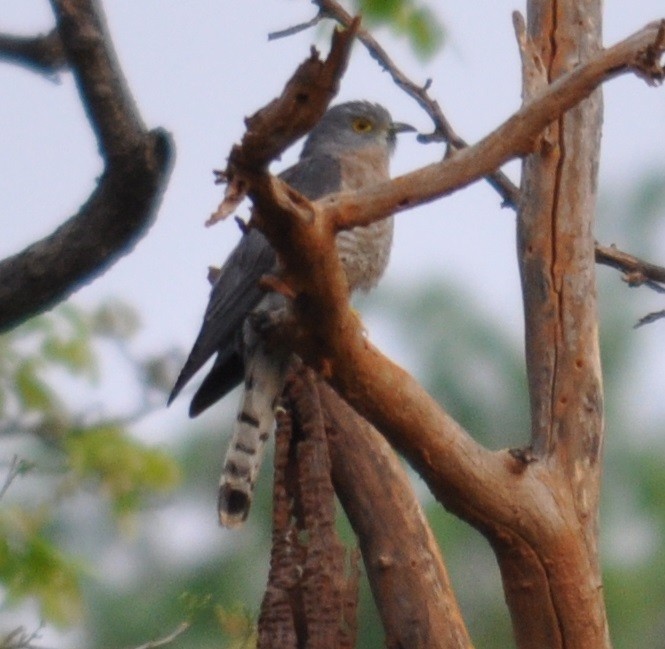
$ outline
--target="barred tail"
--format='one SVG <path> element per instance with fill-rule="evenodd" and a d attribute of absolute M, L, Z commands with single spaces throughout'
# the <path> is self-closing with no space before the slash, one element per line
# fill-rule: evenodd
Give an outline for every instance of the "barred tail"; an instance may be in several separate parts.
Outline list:
<path fill-rule="evenodd" d="M 239 526 L 246 520 L 251 504 L 255 483 L 263 458 L 267 441 L 274 424 L 274 409 L 283 387 L 284 377 L 284 363 L 280 354 L 266 353 L 261 342 L 255 341 L 257 346 L 246 351 L 245 374 L 245 390 L 241 402 L 231 441 L 227 451 L 220 480 L 218 500 L 218 512 L 221 525 L 231 528 Z"/>

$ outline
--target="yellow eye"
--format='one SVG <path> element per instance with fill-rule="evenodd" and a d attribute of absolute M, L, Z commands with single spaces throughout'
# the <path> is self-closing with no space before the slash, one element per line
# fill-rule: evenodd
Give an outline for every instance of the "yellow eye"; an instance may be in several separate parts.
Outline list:
<path fill-rule="evenodd" d="M 365 133 L 370 132 L 373 128 L 373 123 L 369 119 L 362 117 L 358 117 L 353 120 L 352 125 L 353 129 L 358 133 Z"/>

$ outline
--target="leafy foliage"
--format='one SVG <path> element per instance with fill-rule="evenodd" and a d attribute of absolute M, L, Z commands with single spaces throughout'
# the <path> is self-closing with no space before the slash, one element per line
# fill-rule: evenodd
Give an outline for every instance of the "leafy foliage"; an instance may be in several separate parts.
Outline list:
<path fill-rule="evenodd" d="M 443 43 L 444 30 L 435 13 L 428 7 L 415 0 L 355 0 L 356 11 L 361 13 L 371 25 L 386 25 L 399 36 L 405 37 L 415 52 L 423 59 L 429 59 L 436 53 Z"/>
<path fill-rule="evenodd" d="M 83 608 L 81 582 L 84 571 L 80 562 L 69 557 L 55 542 L 59 516 L 65 505 L 91 483 L 109 501 L 113 512 L 120 517 L 136 514 L 150 496 L 171 490 L 179 482 L 179 467 L 163 451 L 150 448 L 132 438 L 126 425 L 100 415 L 89 422 L 76 413 L 82 404 L 69 404 L 66 396 L 75 388 L 98 384 L 101 365 L 100 339 L 113 339 L 117 345 L 125 345 L 136 328 L 128 326 L 130 310 L 119 305 L 107 305 L 89 315 L 68 305 L 33 321 L 0 338 L 0 427 L 8 443 L 13 441 L 22 454 L 32 456 L 30 460 L 14 455 L 0 494 L 3 506 L 0 512 L 0 581 L 7 599 L 0 612 L 27 599 L 37 601 L 42 619 L 63 626 L 80 621 Z M 132 362 L 132 367 L 143 381 L 142 364 Z M 20 478 L 22 490 L 12 483 Z"/>

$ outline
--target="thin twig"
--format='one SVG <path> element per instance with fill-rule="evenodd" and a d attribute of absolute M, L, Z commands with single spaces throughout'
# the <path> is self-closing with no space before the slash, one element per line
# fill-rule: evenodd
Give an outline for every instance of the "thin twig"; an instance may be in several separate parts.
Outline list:
<path fill-rule="evenodd" d="M 159 639 L 153 640 L 137 647 L 134 649 L 154 649 L 165 646 L 171 643 L 190 628 L 191 623 L 183 620 L 173 632 Z"/>
<path fill-rule="evenodd" d="M 19 626 L 0 639 L 0 649 L 44 649 L 32 644 L 33 640 L 40 638 L 43 627 L 41 624 L 35 631 L 28 633 L 23 626 Z"/>
<path fill-rule="evenodd" d="M 23 463 L 16 454 L 11 459 L 7 475 L 3 484 L 0 490 L 0 501 L 3 497 L 11 484 L 14 480 L 20 473 L 23 467 Z"/>
<path fill-rule="evenodd" d="M 454 150 L 466 148 L 469 144 L 455 132 L 442 110 L 438 102 L 431 98 L 428 91 L 432 82 L 430 78 L 421 85 L 417 84 L 407 77 L 397 66 L 384 49 L 366 29 L 359 28 L 357 37 L 363 44 L 382 69 L 388 72 L 396 85 L 417 102 L 430 117 L 434 124 L 434 133 L 418 136 L 421 142 L 430 142 L 441 141 L 445 142 Z M 519 188 L 502 172 L 498 170 L 488 175 L 486 179 L 502 198 L 503 205 L 516 209 L 519 201 Z M 322 15 L 332 18 L 345 27 L 349 26 L 353 18 L 336 0 L 312 0 L 314 4 L 318 6 Z"/>
<path fill-rule="evenodd" d="M 652 312 L 641 318 L 634 326 L 634 328 L 637 328 L 647 324 L 649 324 L 661 319 L 665 318 L 665 310 L 656 312 Z"/>
<path fill-rule="evenodd" d="M 606 247 L 596 243 L 595 248 L 595 257 L 597 263 L 610 266 L 624 272 L 624 280 L 632 287 L 646 285 L 656 291 L 661 293 L 665 292 L 665 268 L 643 260 L 620 250 L 613 246 Z"/>
<path fill-rule="evenodd" d="M 268 41 L 275 40 L 293 35 L 317 25 L 326 15 L 321 11 L 310 20 L 300 24 L 285 29 L 272 32 L 268 34 Z"/>

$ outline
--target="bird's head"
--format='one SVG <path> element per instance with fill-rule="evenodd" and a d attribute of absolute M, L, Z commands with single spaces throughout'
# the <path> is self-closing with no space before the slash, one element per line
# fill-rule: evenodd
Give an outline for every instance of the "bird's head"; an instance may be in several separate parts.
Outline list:
<path fill-rule="evenodd" d="M 392 153 L 396 143 L 396 134 L 407 131 L 415 131 L 415 128 L 407 124 L 393 121 L 389 112 L 381 105 L 365 101 L 353 101 L 334 106 L 328 110 L 310 133 L 305 143 L 302 155 L 328 153 L 332 155 L 356 149 L 363 149 L 370 146 L 380 146 L 386 148 L 387 153 Z"/>

